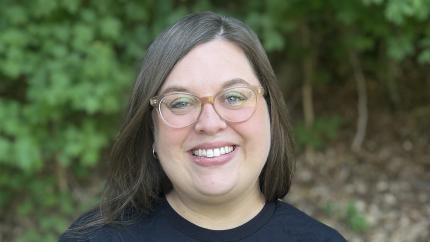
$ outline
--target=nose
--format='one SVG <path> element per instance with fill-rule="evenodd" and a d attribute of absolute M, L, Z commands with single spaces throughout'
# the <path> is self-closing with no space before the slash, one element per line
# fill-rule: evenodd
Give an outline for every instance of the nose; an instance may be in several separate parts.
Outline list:
<path fill-rule="evenodd" d="M 225 120 L 220 117 L 214 108 L 213 104 L 207 103 L 203 105 L 202 104 L 202 109 L 200 115 L 197 120 L 194 127 L 197 133 L 205 133 L 209 135 L 213 135 L 226 128 L 227 124 Z"/>

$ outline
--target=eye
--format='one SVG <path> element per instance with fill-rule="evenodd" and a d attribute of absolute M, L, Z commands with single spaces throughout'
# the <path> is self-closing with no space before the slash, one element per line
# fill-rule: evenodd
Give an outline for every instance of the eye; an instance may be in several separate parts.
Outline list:
<path fill-rule="evenodd" d="M 224 96 L 224 103 L 229 106 L 236 107 L 234 106 L 239 106 L 241 105 L 248 100 L 247 96 L 240 92 L 236 91 L 233 91 L 226 93 L 222 96 Z"/>
<path fill-rule="evenodd" d="M 173 94 L 165 97 L 163 101 L 163 110 L 175 115 L 184 115 L 189 113 L 196 109 L 197 108 L 199 104 L 199 100 L 192 96 L 193 95 L 185 94 Z"/>
<path fill-rule="evenodd" d="M 167 106 L 170 108 L 168 109 L 185 109 L 193 105 L 193 101 L 192 98 L 186 97 L 178 97 L 173 100 L 169 102 Z"/>

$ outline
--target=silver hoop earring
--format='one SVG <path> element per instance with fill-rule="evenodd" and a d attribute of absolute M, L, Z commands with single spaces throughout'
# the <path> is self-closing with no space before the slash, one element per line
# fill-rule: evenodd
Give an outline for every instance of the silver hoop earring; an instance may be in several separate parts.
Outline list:
<path fill-rule="evenodd" d="M 153 144 L 152 150 L 152 154 L 155 159 L 158 159 L 158 156 L 156 152 L 155 151 L 154 146 Z"/>

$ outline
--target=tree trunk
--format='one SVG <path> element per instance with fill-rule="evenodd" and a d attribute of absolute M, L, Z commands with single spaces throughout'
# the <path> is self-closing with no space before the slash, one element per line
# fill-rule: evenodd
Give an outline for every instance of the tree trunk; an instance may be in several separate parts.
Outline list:
<path fill-rule="evenodd" d="M 367 128 L 368 117 L 367 96 L 366 80 L 362 69 L 360 61 L 355 51 L 350 51 L 350 59 L 353 70 L 354 78 L 356 82 L 357 88 L 357 93 L 358 99 L 357 106 L 358 114 L 357 123 L 357 127 L 356 131 L 351 147 L 352 150 L 357 153 L 361 151 L 363 142 L 364 142 Z"/>
<path fill-rule="evenodd" d="M 61 193 L 62 192 L 66 192 L 68 187 L 68 184 L 66 171 L 63 165 L 62 165 L 57 161 L 53 161 L 58 163 L 56 164 L 55 169 L 55 173 L 57 181 L 57 185 Z"/>
<path fill-rule="evenodd" d="M 314 118 L 313 96 L 313 89 L 312 84 L 313 74 L 314 70 L 312 57 L 308 56 L 306 56 L 303 64 L 304 66 L 304 81 L 302 89 L 303 99 L 303 104 L 304 116 L 305 124 L 306 128 L 312 128 L 314 122 L 315 116 Z"/>
<path fill-rule="evenodd" d="M 389 96 L 392 109 L 396 111 L 399 109 L 401 102 L 401 97 L 399 89 L 398 81 L 397 77 L 399 74 L 399 68 L 398 64 L 394 61 L 392 60 L 388 60 L 388 69 L 386 77 L 384 81 L 387 86 L 388 94 Z"/>
<path fill-rule="evenodd" d="M 314 122 L 315 117 L 314 113 L 313 96 L 313 86 L 312 86 L 314 75 L 314 58 L 313 51 L 311 44 L 311 40 L 309 30 L 307 25 L 303 24 L 301 28 L 302 41 L 305 53 L 303 63 L 303 75 L 302 98 L 305 126 L 308 129 L 312 129 Z M 313 152 L 313 148 L 306 144 L 306 155 L 310 156 Z"/>

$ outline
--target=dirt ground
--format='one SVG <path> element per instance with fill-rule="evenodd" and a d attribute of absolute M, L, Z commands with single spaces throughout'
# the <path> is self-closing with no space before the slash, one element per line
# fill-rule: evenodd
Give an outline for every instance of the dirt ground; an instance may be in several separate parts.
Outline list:
<path fill-rule="evenodd" d="M 295 178 L 291 192 L 287 195 L 286 200 L 338 230 L 350 242 L 430 242 L 430 131 L 425 128 L 428 118 L 418 117 L 411 119 L 405 114 L 394 117 L 378 116 L 378 122 L 370 125 L 363 151 L 357 154 L 350 151 L 350 144 L 342 140 L 329 145 L 324 151 L 315 151 L 307 155 L 301 155 L 297 158 Z"/>

